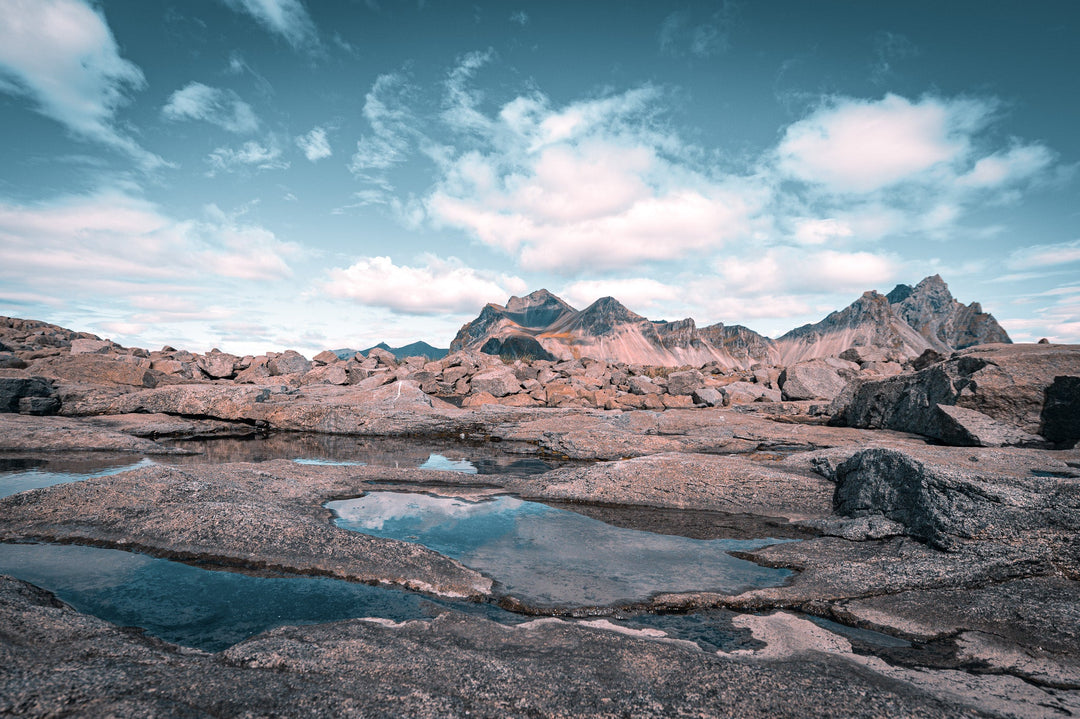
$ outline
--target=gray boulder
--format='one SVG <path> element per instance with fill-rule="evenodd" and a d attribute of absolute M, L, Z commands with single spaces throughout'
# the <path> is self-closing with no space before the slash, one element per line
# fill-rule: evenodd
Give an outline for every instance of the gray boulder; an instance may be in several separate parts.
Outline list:
<path fill-rule="evenodd" d="M 692 395 L 694 391 L 704 388 L 704 377 L 700 371 L 696 370 L 687 370 L 689 371 L 673 372 L 667 376 L 667 392 L 671 395 Z"/>
<path fill-rule="evenodd" d="M 650 378 L 643 375 L 635 375 L 628 378 L 627 382 L 630 393 L 637 395 L 641 395 L 658 394 L 661 390 Z"/>
<path fill-rule="evenodd" d="M 815 359 L 787 367 L 781 374 L 778 381 L 784 400 L 807 400 L 818 399 L 831 400 L 841 393 L 847 383 L 846 379 L 841 376 L 840 369 L 834 367 L 822 360 Z"/>
<path fill-rule="evenodd" d="M 43 377 L 0 377 L 0 412 L 31 414 L 55 414 L 59 409 L 59 402 L 56 398 L 57 393 L 52 383 Z"/>
<path fill-rule="evenodd" d="M 1028 442 L 1027 436 L 1047 432 L 1058 437 L 1074 414 L 1055 408 L 1072 406 L 1066 398 L 1071 381 L 1059 377 L 1080 377 L 1080 345 L 988 345 L 971 348 L 918 372 L 861 384 L 845 407 L 837 409 L 834 422 L 860 428 L 883 428 L 917 433 L 945 442 L 975 443 L 956 431 L 956 420 L 974 419 L 973 415 L 939 410 L 938 405 L 957 406 L 978 412 L 1001 424 L 1022 431 L 1017 436 L 1021 444 Z M 1045 412 L 1049 412 L 1050 422 L 1046 429 Z"/>
<path fill-rule="evenodd" d="M 724 397 L 719 390 L 712 388 L 703 388 L 694 391 L 692 395 L 693 401 L 697 404 L 702 404 L 710 407 L 723 406 L 724 402 Z"/>

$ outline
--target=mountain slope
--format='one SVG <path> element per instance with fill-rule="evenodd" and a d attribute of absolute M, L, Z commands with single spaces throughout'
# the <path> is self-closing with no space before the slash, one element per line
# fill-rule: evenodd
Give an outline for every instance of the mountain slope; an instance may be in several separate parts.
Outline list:
<path fill-rule="evenodd" d="M 913 288 L 907 285 L 898 285 L 887 296 L 895 313 L 928 340 L 937 349 L 961 349 L 978 344 L 999 343 L 1011 343 L 1011 339 L 991 314 L 983 312 L 980 304 L 976 302 L 966 306 L 955 300 L 941 276 L 935 275 L 926 278 Z"/>

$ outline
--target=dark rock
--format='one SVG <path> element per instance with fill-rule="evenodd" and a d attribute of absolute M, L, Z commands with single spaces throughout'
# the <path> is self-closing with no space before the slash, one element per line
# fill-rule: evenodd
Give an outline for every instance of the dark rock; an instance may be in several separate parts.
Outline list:
<path fill-rule="evenodd" d="M 8 352 L 0 352 L 0 369 L 23 369 L 27 367 L 27 363 L 12 353 Z"/>
<path fill-rule="evenodd" d="M 0 377 L 0 412 L 18 413 L 22 410 L 22 400 L 45 399 L 54 399 L 56 395 L 56 390 L 53 384 L 45 378 L 39 377 L 18 378 L 6 377 Z M 39 402 L 26 404 L 28 410 L 32 407 L 39 408 L 46 408 L 46 403 Z M 44 413 L 53 415 L 56 411 Z M 57 408 L 59 404 L 57 399 Z"/>
<path fill-rule="evenodd" d="M 911 362 L 912 368 L 918 372 L 930 366 L 946 359 L 946 356 L 932 349 L 927 349 L 920 355 Z"/>
<path fill-rule="evenodd" d="M 1059 376 L 1045 389 L 1045 402 L 1041 414 L 1041 425 L 1040 434 L 1060 448 L 1069 448 L 1075 446 L 1080 437 L 1080 376 Z"/>
<path fill-rule="evenodd" d="M 61 404 L 60 400 L 56 397 L 24 397 L 19 400 L 18 412 L 25 415 L 44 416 L 57 414 L 60 410 Z"/>
<path fill-rule="evenodd" d="M 554 361 L 558 359 L 549 352 L 534 338 L 527 335 L 518 334 L 502 338 L 493 337 L 489 339 L 480 347 L 480 351 L 487 354 L 516 359 L 522 358 Z"/>

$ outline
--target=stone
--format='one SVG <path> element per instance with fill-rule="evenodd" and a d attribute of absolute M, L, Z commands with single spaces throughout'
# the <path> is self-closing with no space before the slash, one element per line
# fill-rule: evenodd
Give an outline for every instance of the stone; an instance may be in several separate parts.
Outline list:
<path fill-rule="evenodd" d="M 473 376 L 470 381 L 471 393 L 478 393 L 485 392 L 495 397 L 500 397 L 517 393 L 521 388 L 521 384 L 511 367 L 503 366 L 481 371 Z"/>
<path fill-rule="evenodd" d="M 672 372 L 667 377 L 667 391 L 669 395 L 690 396 L 696 390 L 704 387 L 704 377 L 700 371 L 696 370 L 689 370 L 680 372 Z"/>
<path fill-rule="evenodd" d="M 375 347 L 368 351 L 367 356 L 368 359 L 375 359 L 378 363 L 395 369 L 399 363 L 395 355 L 388 351 L 378 347 Z"/>
<path fill-rule="evenodd" d="M 265 364 L 255 364 L 238 373 L 235 378 L 236 383 L 242 383 L 259 384 L 271 377 L 269 367 Z"/>
<path fill-rule="evenodd" d="M 741 382 L 734 382 L 723 386 L 719 390 L 723 399 L 723 405 L 727 406 L 752 403 L 763 397 L 768 390 L 763 386 L 755 383 Z"/>
<path fill-rule="evenodd" d="M 302 384 L 319 384 L 342 385 L 349 384 L 349 377 L 343 363 L 336 363 L 317 366 L 305 374 L 301 380 Z"/>
<path fill-rule="evenodd" d="M 1043 412 L 1048 400 L 1048 391 L 1061 376 L 1080 376 L 1080 345 L 1000 344 L 973 347 L 920 371 L 882 380 L 865 382 L 859 386 L 846 406 L 834 414 L 836 422 L 855 427 L 880 428 L 912 432 L 943 441 L 955 438 L 954 421 L 937 409 L 937 405 L 954 405 L 979 412 L 998 422 L 1034 435 L 1044 429 Z M 1055 396 L 1059 389 L 1049 392 Z"/>
<path fill-rule="evenodd" d="M 481 406 L 487 404 L 497 404 L 498 400 L 492 395 L 486 392 L 477 392 L 469 395 L 463 399 L 461 404 L 462 408 L 472 408 Z"/>
<path fill-rule="evenodd" d="M 694 402 L 691 396 L 687 395 L 676 395 L 667 394 L 659 396 L 665 409 L 684 409 L 694 407 Z"/>
<path fill-rule="evenodd" d="M 720 391 L 714 388 L 703 388 L 694 391 L 692 398 L 696 404 L 702 404 L 711 407 L 715 407 L 722 406 L 724 402 L 724 398 Z"/>
<path fill-rule="evenodd" d="M 660 391 L 656 384 L 653 383 L 650 378 L 643 375 L 636 375 L 628 378 L 627 383 L 629 387 L 629 392 L 636 395 L 643 395 L 656 394 Z"/>
<path fill-rule="evenodd" d="M 314 363 L 326 365 L 327 364 L 331 364 L 341 361 L 337 354 L 330 350 L 325 350 L 313 356 L 312 360 Z"/>
<path fill-rule="evenodd" d="M 16 413 L 21 411 L 21 403 L 23 399 L 42 398 L 52 398 L 56 396 L 56 390 L 52 383 L 41 377 L 0 377 L 0 412 Z"/>
<path fill-rule="evenodd" d="M 36 396 L 32 397 L 23 397 L 19 399 L 18 412 L 24 415 L 44 416 L 57 414 L 60 410 L 61 404 L 60 400 L 56 397 L 47 397 Z"/>
<path fill-rule="evenodd" d="M 912 368 L 918 372 L 932 365 L 947 359 L 946 356 L 932 349 L 928 349 L 911 361 Z"/>
<path fill-rule="evenodd" d="M 1040 437 L 1028 433 L 1015 427 L 998 422 L 983 413 L 962 406 L 937 404 L 942 441 L 953 446 L 975 446 L 992 447 L 1015 446 L 1041 446 L 1044 442 Z"/>
<path fill-rule="evenodd" d="M 71 341 L 71 354 L 105 354 L 111 351 L 116 345 L 112 342 L 107 340 L 89 339 L 76 339 Z"/>
<path fill-rule="evenodd" d="M 900 363 L 894 362 L 874 362 L 863 363 L 860 367 L 860 373 L 865 376 L 886 377 L 900 375 L 903 371 L 903 367 Z"/>
<path fill-rule="evenodd" d="M 90 353 L 67 355 L 45 358 L 34 363 L 34 372 L 60 381 L 90 385 L 121 385 L 142 388 L 151 388 L 156 386 L 159 378 L 164 376 L 159 372 L 109 356 Z"/>
<path fill-rule="evenodd" d="M 268 367 L 270 376 L 277 376 L 308 372 L 311 368 L 311 363 L 298 352 L 291 350 L 286 350 L 285 352 L 277 355 L 268 361 Z"/>
<path fill-rule="evenodd" d="M 1059 448 L 1072 448 L 1080 438 L 1080 376 L 1057 376 L 1045 391 L 1045 403 L 1040 415 L 1041 423 L 1040 434 Z"/>
<path fill-rule="evenodd" d="M 832 400 L 843 390 L 848 381 L 842 377 L 838 369 L 821 360 L 812 360 L 787 367 L 781 374 L 778 381 L 785 400 L 808 400 L 817 399 Z"/>
<path fill-rule="evenodd" d="M 22 369 L 27 367 L 26 362 L 10 352 L 0 352 L 0 369 Z"/>
<path fill-rule="evenodd" d="M 218 379 L 231 378 L 235 376 L 236 372 L 236 366 L 240 358 L 234 355 L 220 352 L 212 352 L 204 356 L 198 358 L 195 365 L 207 375 L 212 378 Z"/>
<path fill-rule="evenodd" d="M 567 383 L 563 382 L 553 382 L 545 386 L 545 402 L 550 407 L 554 407 L 565 401 L 578 399 L 578 391 Z"/>

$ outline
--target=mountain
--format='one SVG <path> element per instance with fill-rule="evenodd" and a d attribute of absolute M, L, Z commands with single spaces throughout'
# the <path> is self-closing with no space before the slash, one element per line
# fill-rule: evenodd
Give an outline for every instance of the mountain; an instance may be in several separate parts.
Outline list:
<path fill-rule="evenodd" d="M 441 359 L 448 354 L 448 350 L 437 348 L 423 341 L 418 341 L 401 347 L 393 348 L 382 342 L 361 352 L 365 355 L 372 349 L 378 348 L 392 353 L 396 358 L 401 359 L 412 356 L 423 356 L 433 360 Z M 356 354 L 358 350 L 352 349 L 338 349 L 332 351 L 344 360 Z"/>
<path fill-rule="evenodd" d="M 966 306 L 955 300 L 940 275 L 935 275 L 926 278 L 913 288 L 907 285 L 897 285 L 887 296 L 895 314 L 916 330 L 940 351 L 944 348 L 961 349 L 978 344 L 1001 343 L 1012 343 L 1007 334 L 990 314 L 983 312 L 980 304 L 976 302 Z"/>
<path fill-rule="evenodd" d="M 773 340 L 741 325 L 714 324 L 699 329 L 692 317 L 672 322 L 653 321 L 633 312 L 612 297 L 602 298 L 580 311 L 546 290 L 539 290 L 523 297 L 511 297 L 505 305 L 487 304 L 476 319 L 464 325 L 451 343 L 450 352 L 469 349 L 512 357 L 528 357 L 553 360 L 590 357 L 611 362 L 661 366 L 702 365 L 713 361 L 726 368 L 748 368 L 754 364 L 787 365 L 818 357 L 835 356 L 852 347 L 873 348 L 894 359 L 916 357 L 928 348 L 946 352 L 976 344 L 1010 341 L 1006 332 L 977 302 L 966 306 L 955 300 L 940 276 L 934 274 L 913 287 L 900 284 L 886 296 L 870 290 L 846 308 L 831 313 L 821 321 L 796 328 Z"/>

